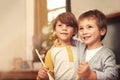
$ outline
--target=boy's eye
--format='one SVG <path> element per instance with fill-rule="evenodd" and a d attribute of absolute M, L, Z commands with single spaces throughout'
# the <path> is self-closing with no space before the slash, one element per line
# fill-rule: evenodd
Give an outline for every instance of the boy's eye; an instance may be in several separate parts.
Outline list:
<path fill-rule="evenodd" d="M 94 26 L 88 26 L 88 28 L 92 28 Z"/>
<path fill-rule="evenodd" d="M 60 23 L 58 26 L 62 26 Z"/>
<path fill-rule="evenodd" d="M 81 28 L 80 26 L 79 30 L 83 30 L 82 26 Z"/>

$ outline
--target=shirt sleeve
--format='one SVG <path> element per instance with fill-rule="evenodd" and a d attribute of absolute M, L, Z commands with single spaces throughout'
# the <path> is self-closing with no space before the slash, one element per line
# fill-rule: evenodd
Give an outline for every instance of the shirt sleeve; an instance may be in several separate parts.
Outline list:
<path fill-rule="evenodd" d="M 45 65 L 50 68 L 48 69 L 52 72 L 54 72 L 54 68 L 52 59 L 51 48 L 47 53 L 45 57 Z"/>
<path fill-rule="evenodd" d="M 102 70 L 97 71 L 99 70 L 95 71 L 97 75 L 97 79 L 100 80 L 117 80 L 118 76 L 118 71 L 117 70 L 115 57 L 114 53 L 112 51 L 108 50 L 105 54 L 104 52 L 105 55 L 101 57 L 104 57 L 102 63 L 103 61 L 104 65 L 103 68 L 100 68 L 104 70 L 100 71 Z"/>

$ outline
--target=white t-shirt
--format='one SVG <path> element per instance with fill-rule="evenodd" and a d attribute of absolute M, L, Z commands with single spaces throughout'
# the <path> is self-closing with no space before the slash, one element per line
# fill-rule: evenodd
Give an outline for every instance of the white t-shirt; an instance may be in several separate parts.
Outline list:
<path fill-rule="evenodd" d="M 95 55 L 97 51 L 98 51 L 104 46 L 94 49 L 90 50 L 87 49 L 86 52 L 86 60 L 88 63 L 90 59 Z"/>

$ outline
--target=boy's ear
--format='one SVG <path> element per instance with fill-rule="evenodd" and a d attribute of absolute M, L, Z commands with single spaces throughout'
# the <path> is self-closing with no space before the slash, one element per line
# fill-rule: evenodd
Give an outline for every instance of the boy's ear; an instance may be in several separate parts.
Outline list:
<path fill-rule="evenodd" d="M 102 28 L 100 31 L 101 35 L 105 35 L 107 31 L 105 28 Z"/>

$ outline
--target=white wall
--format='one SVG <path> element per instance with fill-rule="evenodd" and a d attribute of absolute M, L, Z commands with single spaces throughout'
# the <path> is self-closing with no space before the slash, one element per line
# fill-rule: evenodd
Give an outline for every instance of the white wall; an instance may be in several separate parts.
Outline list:
<path fill-rule="evenodd" d="M 98 9 L 105 13 L 106 14 L 108 14 L 116 12 L 120 12 L 120 0 L 71 0 L 71 8 L 72 12 L 76 15 L 77 19 L 79 15 L 84 12 L 91 9 Z"/>
<path fill-rule="evenodd" d="M 33 12 L 33 0 L 29 0 L 29 3 L 28 0 L 0 0 L 0 71 L 4 71 L 11 70 L 11 67 L 13 58 L 18 57 L 23 57 L 21 58 L 26 59 L 27 56 L 26 55 L 28 52 L 28 48 L 30 54 L 32 50 L 30 50 L 32 45 L 32 41 L 31 37 L 32 39 L 33 29 L 33 15 L 34 17 Z M 32 7 L 32 8 L 30 7 L 31 5 Z"/>

